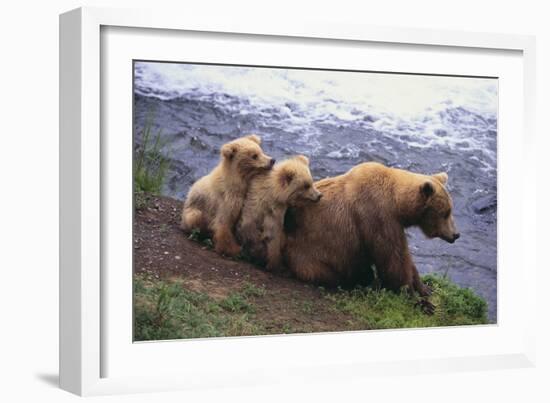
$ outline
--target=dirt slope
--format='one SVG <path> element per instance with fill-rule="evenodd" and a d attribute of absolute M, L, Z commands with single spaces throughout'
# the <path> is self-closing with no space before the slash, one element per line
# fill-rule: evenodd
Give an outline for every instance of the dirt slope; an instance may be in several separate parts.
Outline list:
<path fill-rule="evenodd" d="M 167 197 L 147 196 L 144 206 L 136 209 L 134 224 L 134 272 L 162 279 L 176 279 L 183 287 L 196 292 L 204 293 L 217 300 L 222 300 L 234 292 L 239 292 L 247 283 L 266 290 L 263 296 L 255 298 L 256 320 L 265 324 L 266 329 L 276 333 L 288 328 L 294 331 L 314 332 L 358 329 L 351 316 L 343 312 L 335 311 L 333 305 L 326 297 L 327 291 L 314 286 L 300 282 L 295 279 L 272 274 L 246 262 L 223 258 L 203 244 L 192 240 L 179 227 L 181 208 L 181 202 Z"/>

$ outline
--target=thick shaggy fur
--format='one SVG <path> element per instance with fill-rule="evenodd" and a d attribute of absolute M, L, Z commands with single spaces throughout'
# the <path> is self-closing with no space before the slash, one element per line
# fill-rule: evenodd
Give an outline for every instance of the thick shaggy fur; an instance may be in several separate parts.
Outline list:
<path fill-rule="evenodd" d="M 287 237 L 285 252 L 286 265 L 302 280 L 330 285 L 363 282 L 372 280 L 371 265 L 375 266 L 379 279 L 384 287 L 397 290 L 404 286 L 423 295 L 427 295 L 429 290 L 421 281 L 410 254 L 404 229 L 411 226 L 419 226 L 428 238 L 439 237 L 452 243 L 458 237 L 451 212 L 452 201 L 446 189 L 447 175 L 443 173 L 431 176 L 418 174 L 403 170 L 389 168 L 377 163 L 364 163 L 354 167 L 345 174 L 316 182 L 315 186 L 323 193 L 323 199 L 317 204 L 304 208 L 289 209 L 286 225 Z"/>
<path fill-rule="evenodd" d="M 222 147 L 220 162 L 211 173 L 203 177 L 193 184 L 188 194 L 183 208 L 181 226 L 185 231 L 200 230 L 201 234 L 212 235 L 215 249 L 218 253 L 236 257 L 240 252 L 240 247 L 234 236 L 234 228 L 238 219 L 248 190 L 248 186 L 252 178 L 259 173 L 269 171 L 275 162 L 271 157 L 265 155 L 260 147 L 261 139 L 255 135 L 249 135 L 227 143 Z"/>
<path fill-rule="evenodd" d="M 309 160 L 304 156 L 296 156 L 296 157 L 277 163 L 271 171 L 255 176 L 252 180 L 237 228 L 237 236 L 246 252 L 255 260 L 266 265 L 267 270 L 275 270 L 280 268 L 281 262 L 281 249 L 284 244 L 284 217 L 288 207 L 306 205 L 310 203 L 318 202 L 321 198 L 321 194 L 313 185 L 313 180 L 309 168 Z"/>

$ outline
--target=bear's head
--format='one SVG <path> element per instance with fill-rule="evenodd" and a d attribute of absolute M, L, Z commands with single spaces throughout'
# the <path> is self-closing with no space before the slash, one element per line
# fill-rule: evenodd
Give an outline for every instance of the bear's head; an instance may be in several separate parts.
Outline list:
<path fill-rule="evenodd" d="M 289 206 L 298 207 L 313 202 L 317 202 L 321 199 L 322 195 L 314 186 L 312 177 L 309 168 L 309 159 L 303 155 L 299 155 L 277 164 L 274 172 L 278 185 L 277 194 L 277 198 Z"/>
<path fill-rule="evenodd" d="M 448 177 L 445 172 L 426 177 L 426 178 L 420 186 L 419 191 L 424 208 L 418 225 L 426 236 L 430 238 L 438 237 L 450 243 L 454 243 L 460 236 L 456 229 L 452 212 L 453 204 L 450 195 L 445 187 Z"/>
<path fill-rule="evenodd" d="M 248 176 L 253 175 L 261 171 L 269 170 L 273 167 L 275 160 L 264 153 L 260 146 L 261 142 L 261 138 L 256 135 L 249 135 L 237 139 L 225 144 L 221 149 L 221 156 L 224 161 L 231 166 L 236 168 L 242 176 Z"/>

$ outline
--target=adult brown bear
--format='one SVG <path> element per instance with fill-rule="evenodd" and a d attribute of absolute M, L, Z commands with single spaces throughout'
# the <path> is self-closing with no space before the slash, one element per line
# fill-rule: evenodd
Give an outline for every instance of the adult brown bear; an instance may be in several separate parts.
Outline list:
<path fill-rule="evenodd" d="M 381 285 L 386 288 L 398 290 L 405 286 L 423 296 L 429 295 L 429 289 L 422 282 L 410 254 L 404 228 L 418 225 L 429 238 L 438 237 L 452 243 L 458 238 L 452 214 L 452 200 L 446 188 L 447 174 L 423 175 L 387 167 L 377 163 L 364 163 L 354 167 L 345 174 L 316 182 L 315 186 L 324 196 L 319 203 L 303 208 L 294 208 L 289 213 L 286 224 L 287 240 L 284 256 L 287 267 L 299 278 L 305 281 L 335 286 L 370 280 L 372 273 L 371 265 L 375 266 Z"/>

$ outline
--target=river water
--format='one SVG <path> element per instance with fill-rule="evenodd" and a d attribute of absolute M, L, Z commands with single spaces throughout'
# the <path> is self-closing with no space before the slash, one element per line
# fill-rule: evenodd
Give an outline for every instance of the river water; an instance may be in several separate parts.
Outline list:
<path fill-rule="evenodd" d="M 154 115 L 154 129 L 161 129 L 165 153 L 170 156 L 171 164 L 163 192 L 167 195 L 183 199 L 194 181 L 207 173 L 218 163 L 220 145 L 243 134 L 258 133 L 263 139 L 262 147 L 266 153 L 278 159 L 298 153 L 308 155 L 314 180 L 337 175 L 362 162 L 371 161 L 426 174 L 444 171 L 449 175 L 448 188 L 454 200 L 454 217 L 462 238 L 452 245 L 438 239 L 427 240 L 417 228 L 408 230 L 411 251 L 420 273 L 444 273 L 461 286 L 469 287 L 489 302 L 489 319 L 496 323 L 497 277 L 497 130 L 498 83 L 496 79 L 373 73 L 260 68 L 144 62 L 135 62 L 134 117 L 137 145 L 140 140 L 139 135 L 149 116 Z"/>

